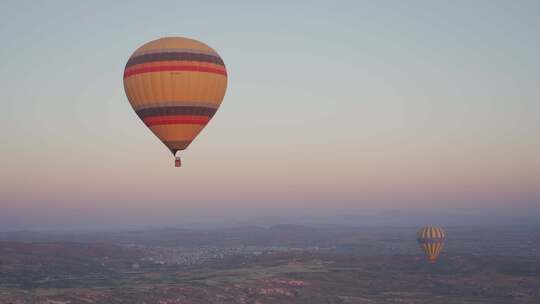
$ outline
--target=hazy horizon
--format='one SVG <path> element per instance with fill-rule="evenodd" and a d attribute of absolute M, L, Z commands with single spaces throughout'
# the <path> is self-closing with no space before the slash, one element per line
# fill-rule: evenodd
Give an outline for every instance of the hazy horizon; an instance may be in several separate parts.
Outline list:
<path fill-rule="evenodd" d="M 390 224 L 429 220 L 445 223 L 516 223 L 533 222 L 540 218 L 540 41 L 540 1 L 488 1 L 436 3 L 427 1 L 399 2 L 342 1 L 339 6 L 324 2 L 260 3 L 159 2 L 168 9 L 153 10 L 156 4 L 138 1 L 128 4 L 103 2 L 37 2 L 30 4 L 9 0 L 0 4 L 0 54 L 4 59 L 0 73 L 2 103 L 0 137 L 0 231 L 88 229 L 169 226 L 209 219 L 209 223 L 263 222 L 264 218 L 333 223 L 361 221 L 365 217 Z M 209 125 L 183 155 L 183 169 L 174 169 L 170 153 L 147 129 L 132 110 L 123 92 L 122 73 L 129 55 L 143 43 L 164 36 L 193 37 L 214 47 L 226 63 L 230 82 L 221 108 Z"/>
<path fill-rule="evenodd" d="M 226 214 L 210 214 L 206 213 L 189 215 L 183 215 L 171 214 L 167 216 L 158 213 L 149 215 L 115 214 L 100 217 L 98 226 L 95 219 L 99 216 L 92 214 L 73 214 L 69 215 L 49 214 L 31 217 L 26 214 L 24 218 L 11 217 L 7 220 L 3 220 L 0 226 L 0 232 L 16 232 L 20 231 L 35 232 L 85 232 L 100 231 L 107 232 L 156 229 L 214 229 L 244 227 L 269 227 L 281 225 L 296 225 L 310 227 L 338 226 L 347 227 L 364 227 L 368 229 L 379 227 L 420 227 L 426 225 L 441 225 L 447 227 L 483 227 L 487 228 L 522 227 L 540 227 L 540 210 L 534 209 L 526 213 L 507 210 L 493 210 L 489 211 L 477 210 L 468 212 L 460 211 L 431 211 L 419 212 L 415 210 L 388 210 L 382 211 L 375 209 L 361 211 L 351 209 L 340 212 L 294 212 L 286 214 L 272 214 L 267 212 L 260 214 L 239 214 L 238 212 Z"/>

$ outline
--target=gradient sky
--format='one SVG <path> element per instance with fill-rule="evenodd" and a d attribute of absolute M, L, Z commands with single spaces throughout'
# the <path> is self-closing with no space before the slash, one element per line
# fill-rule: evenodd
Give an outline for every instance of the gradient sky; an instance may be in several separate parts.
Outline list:
<path fill-rule="evenodd" d="M 0 114 L 0 230 L 21 229 L 154 225 L 174 225 L 186 217 L 240 217 L 273 215 L 348 214 L 386 210 L 430 210 L 472 212 L 539 212 L 540 204 L 540 1 L 303 1 L 212 1 L 113 1 L 1 1 L 0 6 L 0 100 L 2 107 Z M 139 45 L 162 36 L 184 36 L 199 39 L 217 50 L 227 65 L 230 83 L 222 107 L 207 128 L 183 154 L 183 169 L 174 169 L 170 152 L 155 138 L 133 112 L 123 92 L 122 77 L 125 61 Z"/>

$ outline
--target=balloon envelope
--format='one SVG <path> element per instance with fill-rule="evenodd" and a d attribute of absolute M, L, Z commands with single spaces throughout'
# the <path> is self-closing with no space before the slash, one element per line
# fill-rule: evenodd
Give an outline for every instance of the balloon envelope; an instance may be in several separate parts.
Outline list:
<path fill-rule="evenodd" d="M 417 234 L 417 239 L 419 244 L 424 251 L 427 256 L 429 262 L 434 263 L 437 259 L 444 245 L 446 238 L 446 233 L 441 227 L 431 226 L 425 226 L 420 229 Z"/>
<path fill-rule="evenodd" d="M 167 37 L 148 42 L 136 50 L 129 59 L 126 65 L 123 76 L 125 92 L 130 103 L 136 113 L 145 124 L 167 147 L 175 155 L 177 151 L 186 149 L 195 138 L 208 123 L 218 109 L 223 99 L 227 85 L 227 73 L 223 60 L 214 50 L 205 44 L 193 39 L 178 37 Z"/>

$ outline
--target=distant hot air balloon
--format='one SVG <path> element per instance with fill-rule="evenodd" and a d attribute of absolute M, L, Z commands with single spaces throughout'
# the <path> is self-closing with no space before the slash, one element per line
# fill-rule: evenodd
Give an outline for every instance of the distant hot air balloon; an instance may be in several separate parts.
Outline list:
<path fill-rule="evenodd" d="M 227 85 L 227 72 L 223 61 L 215 51 L 204 43 L 192 39 L 179 37 L 167 37 L 148 42 L 136 50 L 129 59 L 124 70 L 124 88 L 128 99 L 135 112 L 151 131 L 167 146 L 175 157 L 178 151 L 186 149 L 189 145 L 213 117 L 223 100 Z M 180 167 L 180 157 L 176 157 L 175 166 Z"/>
<path fill-rule="evenodd" d="M 426 254 L 428 258 L 428 263 L 434 263 L 439 255 L 443 247 L 444 243 L 446 239 L 446 232 L 442 228 L 434 226 L 425 226 L 420 229 L 417 234 L 417 238 L 418 242 L 423 249 Z"/>

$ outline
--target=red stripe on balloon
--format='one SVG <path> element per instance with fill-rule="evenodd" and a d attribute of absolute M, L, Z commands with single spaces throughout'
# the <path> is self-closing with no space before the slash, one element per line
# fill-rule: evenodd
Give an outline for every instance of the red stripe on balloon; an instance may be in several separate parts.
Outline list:
<path fill-rule="evenodd" d="M 187 65 L 172 65 L 168 66 L 160 66 L 139 68 L 133 67 L 135 68 L 127 69 L 124 73 L 124 78 L 134 75 L 145 73 L 153 72 L 172 71 L 187 71 L 204 72 L 218 74 L 222 75 L 227 76 L 226 70 L 222 69 L 214 68 L 210 67 Z"/>
<path fill-rule="evenodd" d="M 211 118 L 207 116 L 185 115 L 173 115 L 171 116 L 159 116 L 147 117 L 143 119 L 144 123 L 148 126 L 160 125 L 181 124 L 197 124 L 206 125 Z"/>

